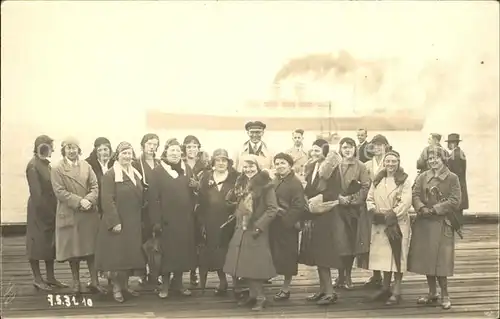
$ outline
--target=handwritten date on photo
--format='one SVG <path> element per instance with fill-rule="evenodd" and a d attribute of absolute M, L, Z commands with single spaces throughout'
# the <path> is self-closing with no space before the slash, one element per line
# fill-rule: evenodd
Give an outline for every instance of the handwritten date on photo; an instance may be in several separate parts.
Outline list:
<path fill-rule="evenodd" d="M 47 294 L 47 299 L 49 307 L 56 307 L 60 306 L 65 307 L 93 307 L 93 303 L 92 299 L 84 296 L 78 297 L 74 295 Z"/>

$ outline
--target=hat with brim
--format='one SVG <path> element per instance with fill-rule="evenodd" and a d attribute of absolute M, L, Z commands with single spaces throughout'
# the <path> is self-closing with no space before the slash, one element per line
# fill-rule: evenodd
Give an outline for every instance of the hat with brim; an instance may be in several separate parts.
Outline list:
<path fill-rule="evenodd" d="M 449 134 L 447 140 L 444 142 L 459 142 L 463 140 L 460 139 L 460 135 L 456 133 L 451 133 L 453 134 Z"/>
<path fill-rule="evenodd" d="M 372 138 L 372 139 L 370 143 L 372 144 L 385 145 L 389 145 L 389 143 L 387 139 L 384 135 L 378 134 Z"/>
<path fill-rule="evenodd" d="M 229 159 L 228 152 L 224 149 L 217 149 L 213 152 L 212 159 L 216 159 L 220 158 Z"/>

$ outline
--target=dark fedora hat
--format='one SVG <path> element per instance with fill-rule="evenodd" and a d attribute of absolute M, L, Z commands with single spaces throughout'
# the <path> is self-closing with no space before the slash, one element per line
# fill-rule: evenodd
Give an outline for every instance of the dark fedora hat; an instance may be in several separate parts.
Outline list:
<path fill-rule="evenodd" d="M 463 140 L 460 139 L 460 135 L 456 133 L 451 133 L 450 135 L 449 133 L 447 140 L 444 142 L 459 142 Z"/>

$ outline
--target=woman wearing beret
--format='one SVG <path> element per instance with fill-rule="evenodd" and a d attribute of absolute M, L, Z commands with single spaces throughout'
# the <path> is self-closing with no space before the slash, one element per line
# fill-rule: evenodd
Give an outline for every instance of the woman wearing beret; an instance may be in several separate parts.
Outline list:
<path fill-rule="evenodd" d="M 416 303 L 424 305 L 436 305 L 439 301 L 439 296 L 437 292 L 436 278 L 441 289 L 441 298 L 440 302 L 443 309 L 451 309 L 451 302 L 448 291 L 448 285 L 447 277 L 452 276 L 454 269 L 454 262 L 455 232 L 461 234 L 456 214 L 461 202 L 461 191 L 458 177 L 448 169 L 445 163 L 448 157 L 447 152 L 439 146 L 432 146 L 427 148 L 425 156 L 429 169 L 418 176 L 413 189 L 413 207 L 418 214 L 412 226 L 412 233 L 408 257 L 408 271 L 419 274 L 426 275 L 429 289 L 428 295 L 418 299 Z"/>
<path fill-rule="evenodd" d="M 298 269 L 299 229 L 297 225 L 303 216 L 306 204 L 304 190 L 300 180 L 292 169 L 294 162 L 290 154 L 282 153 L 278 153 L 274 158 L 274 166 L 276 170 L 276 176 L 273 181 L 275 189 L 278 206 L 277 216 L 271 224 L 269 233 L 270 237 L 270 245 L 274 263 L 277 273 L 284 276 L 283 286 L 280 290 L 273 298 L 277 301 L 286 300 L 290 298 L 290 285 L 293 276 L 297 275 Z"/>
<path fill-rule="evenodd" d="M 129 277 L 133 270 L 144 269 L 145 261 L 142 252 L 141 221 L 141 211 L 143 204 L 143 187 L 141 182 L 142 176 L 131 164 L 135 157 L 131 143 L 121 142 L 118 146 L 115 153 L 115 162 L 112 168 L 102 177 L 102 202 L 103 216 L 100 225 L 96 253 L 97 269 L 110 272 L 113 289 L 113 298 L 120 303 L 124 301 L 123 291 L 132 296 L 138 296 L 137 292 L 131 289 L 128 284 Z"/>
<path fill-rule="evenodd" d="M 51 172 L 51 180 L 53 189 L 58 202 L 56 216 L 56 259 L 61 262 L 68 261 L 70 265 L 73 279 L 72 291 L 80 294 L 80 261 L 86 260 L 89 268 L 91 282 L 88 287 L 94 292 L 106 292 L 103 288 L 99 285 L 94 256 L 95 255 L 96 239 L 100 221 L 97 205 L 98 195 L 98 183 L 95 173 L 87 162 L 79 159 L 81 151 L 78 141 L 74 138 L 66 138 L 62 143 L 61 153 L 63 158 Z"/>
<path fill-rule="evenodd" d="M 97 178 L 98 183 L 99 187 L 99 194 L 101 194 L 101 182 L 102 176 L 113 166 L 112 153 L 111 143 L 107 138 L 103 137 L 98 137 L 94 143 L 94 147 L 92 151 L 86 159 L 92 168 Z M 102 214 L 101 201 L 101 195 L 100 195 L 98 199 L 98 205 L 99 213 Z"/>
<path fill-rule="evenodd" d="M 251 306 L 253 311 L 262 311 L 267 302 L 263 285 L 266 280 L 274 277 L 276 273 L 270 249 L 269 234 L 269 226 L 277 214 L 277 203 L 273 185 L 268 173 L 262 170 L 257 155 L 248 155 L 242 158 L 243 170 L 236 182 L 235 187 L 227 196 L 228 202 L 235 207 L 236 224 L 234 233 L 230 241 L 224 265 L 224 272 L 233 276 L 233 283 L 237 283 L 234 278 L 241 278 L 247 282 L 249 287 L 249 296 L 240 300 L 237 304 L 242 307 Z"/>
<path fill-rule="evenodd" d="M 228 156 L 228 152 L 223 149 L 218 149 L 214 151 L 211 164 L 212 170 L 203 172 L 201 177 L 198 201 L 199 205 L 196 211 L 197 217 L 202 229 L 202 234 L 204 234 L 204 243 L 200 246 L 199 263 L 201 283 L 202 288 L 205 288 L 206 279 L 208 271 L 216 271 L 218 275 L 220 282 L 219 286 L 215 289 L 215 295 L 222 295 L 226 293 L 228 288 L 228 283 L 223 268 L 227 251 L 227 247 L 221 246 L 219 239 L 221 235 L 221 231 L 220 227 L 227 221 L 229 216 L 233 213 L 233 209 L 227 203 L 225 199 L 229 191 L 234 188 L 238 174 L 232 166 L 233 162 Z"/>
<path fill-rule="evenodd" d="M 182 276 L 184 272 L 190 271 L 196 267 L 196 251 L 194 217 L 194 210 L 196 201 L 195 188 L 190 185 L 190 181 L 193 176 L 190 167 L 185 165 L 181 158 L 182 154 L 181 145 L 176 139 L 168 139 L 162 154 L 160 165 L 154 168 L 152 178 L 149 183 L 148 198 L 148 208 L 154 232 L 160 233 L 160 240 L 162 255 L 162 267 L 163 283 L 158 296 L 163 299 L 168 297 L 170 285 L 170 274 L 173 273 L 172 285 L 174 290 L 184 296 L 191 296 L 191 291 L 182 286 Z"/>
<path fill-rule="evenodd" d="M 152 236 L 152 223 L 151 223 L 147 209 L 147 192 L 149 185 L 149 183 L 152 178 L 154 168 L 160 165 L 160 161 L 156 158 L 156 153 L 158 149 L 160 141 L 158 135 L 151 133 L 147 133 L 142 138 L 140 143 L 141 147 L 141 155 L 132 162 L 132 166 L 142 175 L 142 180 L 145 204 L 142 210 L 141 216 L 142 218 L 142 241 L 144 245 Z M 141 276 L 140 283 L 143 284 L 151 283 L 155 285 L 160 282 L 159 278 L 148 278 L 148 269 L 143 269 L 139 275 Z"/>
<path fill-rule="evenodd" d="M 319 291 L 307 297 L 307 301 L 315 302 L 319 305 L 327 305 L 334 304 L 338 298 L 332 283 L 331 272 L 331 268 L 338 269 L 342 267 L 342 263 L 334 234 L 336 218 L 336 212 L 335 207 L 330 210 L 321 214 L 312 214 L 307 218 L 313 220 L 307 222 L 309 229 L 306 236 L 303 235 L 302 241 L 309 241 L 306 252 L 301 247 L 300 256 L 300 262 L 312 266 L 316 266 L 320 283 Z M 332 201 L 337 200 L 340 194 L 339 175 L 335 173 L 340 162 L 340 156 L 335 152 L 330 152 L 328 142 L 323 139 L 317 139 L 313 144 L 311 148 L 311 160 L 305 167 L 306 179 L 305 194 L 307 199 L 311 199 L 319 195 L 323 195 L 323 201 Z"/>
<path fill-rule="evenodd" d="M 341 140 L 339 144 L 342 160 L 338 168 L 338 173 L 340 177 L 341 195 L 339 198 L 339 205 L 337 208 L 337 215 L 338 221 L 334 232 L 338 244 L 339 252 L 342 257 L 342 261 L 343 267 L 339 269 L 339 276 L 335 283 L 337 287 L 341 287 L 352 290 L 353 286 L 351 275 L 353 264 L 356 257 L 358 260 L 358 266 L 366 268 L 368 263 L 368 257 L 371 235 L 371 219 L 366 209 L 366 198 L 371 183 L 369 175 L 365 165 L 357 159 L 356 149 L 356 143 L 352 138 L 346 137 Z M 362 188 L 354 194 L 347 194 L 348 190 L 353 182 L 359 183 Z"/>
<path fill-rule="evenodd" d="M 27 254 L 34 277 L 33 285 L 38 289 L 46 291 L 50 291 L 53 287 L 62 288 L 67 286 L 56 280 L 54 273 L 54 261 L 56 256 L 55 249 L 55 223 L 57 204 L 57 200 L 54 193 L 51 182 L 51 169 L 49 159 L 53 151 L 53 140 L 49 136 L 41 135 L 35 139 L 34 146 L 33 157 L 28 164 L 26 170 L 26 176 L 29 188 L 30 195 L 28 200 L 27 213 L 27 221 L 26 244 Z M 39 261 L 45 261 L 46 274 L 47 280 L 44 281 L 41 274 Z"/>
<path fill-rule="evenodd" d="M 373 218 L 368 268 L 373 271 L 384 272 L 382 289 L 373 296 L 373 301 L 382 301 L 389 305 L 399 304 L 401 297 L 401 285 L 403 274 L 406 270 L 410 233 L 410 219 L 408 211 L 412 203 L 412 184 L 400 164 L 400 154 L 392 150 L 384 154 L 382 168 L 374 178 L 367 197 L 367 207 Z M 395 280 L 393 291 L 389 291 L 393 272 Z"/>

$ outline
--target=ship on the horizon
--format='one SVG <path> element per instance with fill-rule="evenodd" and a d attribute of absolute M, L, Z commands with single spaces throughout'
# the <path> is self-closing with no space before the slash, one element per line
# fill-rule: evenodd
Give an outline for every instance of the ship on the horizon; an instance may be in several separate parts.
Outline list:
<path fill-rule="evenodd" d="M 259 120 L 266 123 L 268 130 L 279 131 L 290 131 L 299 128 L 309 131 L 313 131 L 330 134 L 340 131 L 350 131 L 362 128 L 372 131 L 420 131 L 423 127 L 425 121 L 424 117 L 408 109 L 386 111 L 388 110 L 375 110 L 369 113 L 358 114 L 333 107 L 331 102 L 296 101 L 290 100 L 269 100 L 265 101 L 249 101 L 245 107 L 231 111 L 213 113 L 187 110 L 173 112 L 169 110 L 148 110 L 146 118 L 147 126 L 153 129 L 189 129 L 212 130 L 241 130 L 246 122 L 253 120 Z"/>

